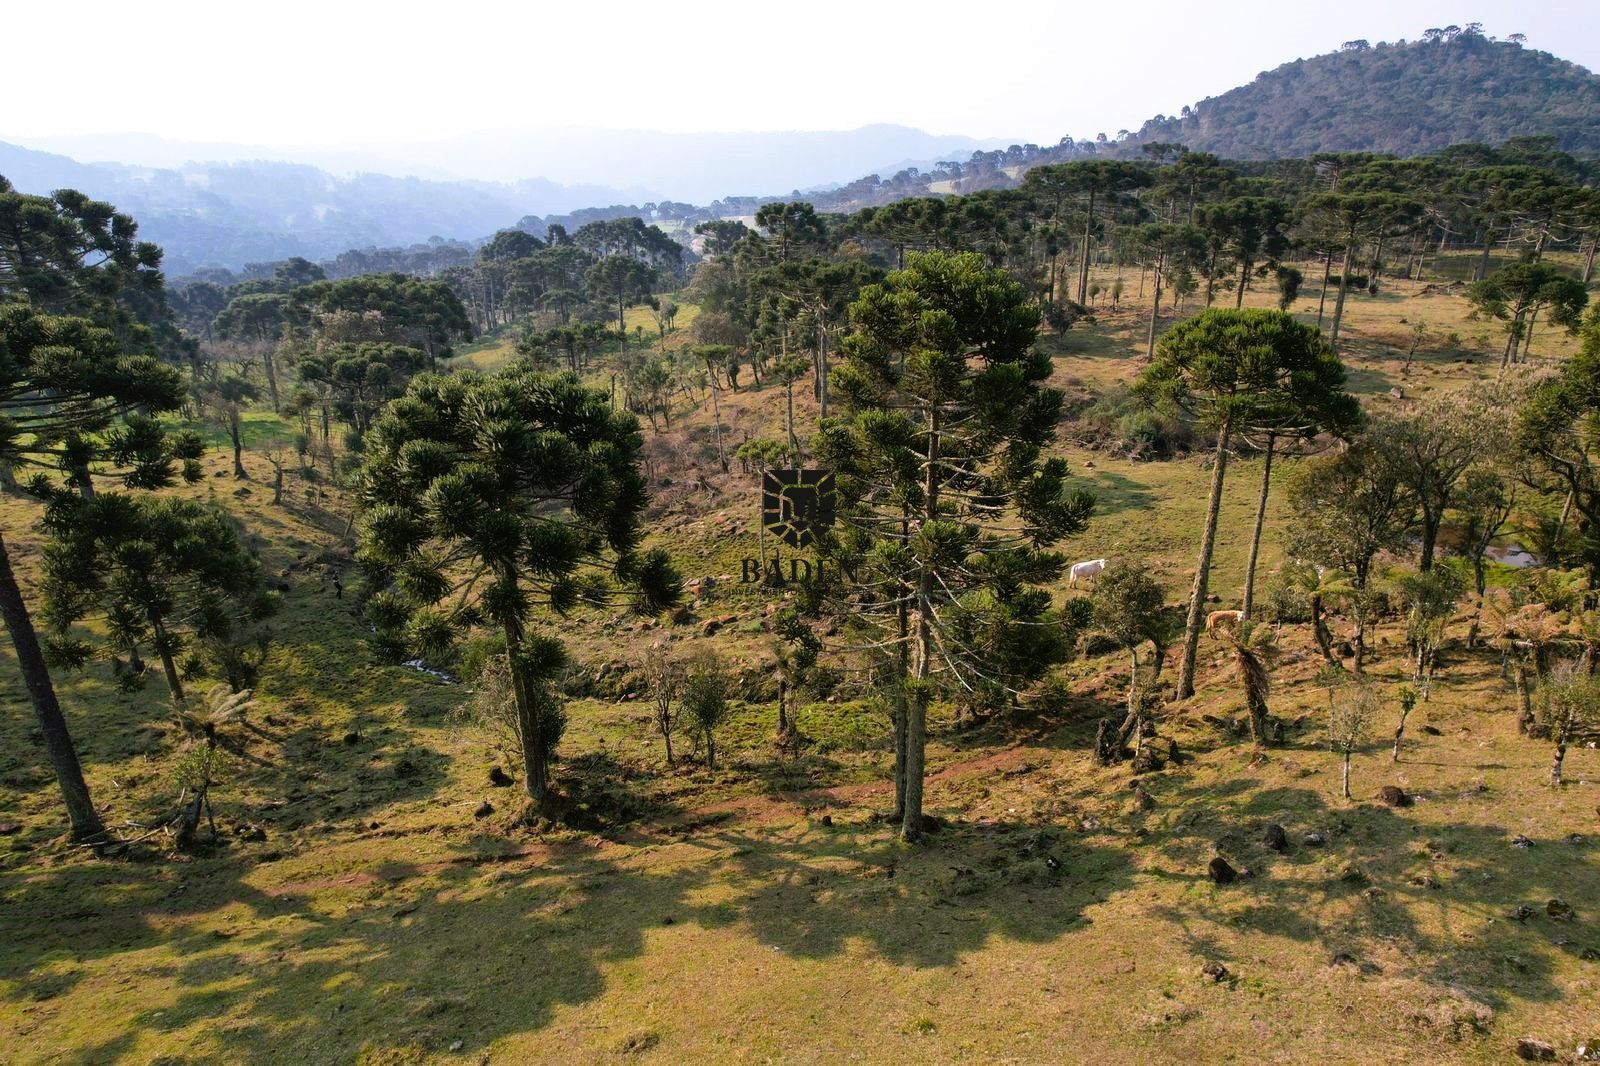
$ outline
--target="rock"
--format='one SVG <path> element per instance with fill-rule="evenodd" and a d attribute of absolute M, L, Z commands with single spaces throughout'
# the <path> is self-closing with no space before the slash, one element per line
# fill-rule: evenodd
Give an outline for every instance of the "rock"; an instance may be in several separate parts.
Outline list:
<path fill-rule="evenodd" d="M 18 833 L 22 827 L 20 823 L 0 823 L 0 836 L 12 835 Z"/>
<path fill-rule="evenodd" d="M 449 1045 L 447 1050 L 452 1053 L 459 1052 L 464 1049 L 464 1041 L 459 1039 L 454 1041 Z"/>
<path fill-rule="evenodd" d="M 1534 841 L 1526 836 L 1518 834 L 1511 842 L 1513 846 L 1523 850 L 1534 846 Z"/>
<path fill-rule="evenodd" d="M 1600 1039 L 1586 1040 L 1579 1044 L 1575 1051 L 1575 1058 L 1579 1061 L 1600 1061 Z"/>
<path fill-rule="evenodd" d="M 1379 793 L 1381 801 L 1391 807 L 1406 807 L 1412 805 L 1412 799 L 1400 786 L 1388 785 L 1382 788 Z"/>
<path fill-rule="evenodd" d="M 514 783 L 512 779 L 500 766 L 496 765 L 491 767 L 488 776 L 489 784 L 494 787 L 508 787 Z"/>
<path fill-rule="evenodd" d="M 261 826 L 253 824 L 247 824 L 238 827 L 235 831 L 237 838 L 242 841 L 251 842 L 264 842 L 267 838 L 266 832 Z"/>
<path fill-rule="evenodd" d="M 1365 885 L 1369 883 L 1369 878 L 1360 868 L 1352 864 L 1345 867 L 1340 873 L 1338 878 L 1341 882 L 1352 885 Z"/>
<path fill-rule="evenodd" d="M 362 738 L 358 730 L 352 730 L 345 733 L 342 740 L 345 745 L 353 745 L 359 743 Z"/>
<path fill-rule="evenodd" d="M 676 625 L 680 625 L 687 624 L 690 619 L 690 610 L 685 606 L 680 605 L 669 610 L 667 617 L 669 624 Z"/>
<path fill-rule="evenodd" d="M 1313 847 L 1320 847 L 1326 843 L 1326 838 L 1321 832 L 1313 832 L 1306 835 L 1303 840 L 1305 845 Z"/>
<path fill-rule="evenodd" d="M 1091 815 L 1081 820 L 1080 827 L 1084 832 L 1096 832 L 1101 828 L 1101 824 L 1098 818 Z"/>
<path fill-rule="evenodd" d="M 820 818 L 820 824 L 824 827 L 832 827 L 834 823 L 831 815 L 825 814 Z"/>
<path fill-rule="evenodd" d="M 495 809 L 488 800 L 485 800 L 474 810 L 473 815 L 476 820 L 481 820 L 487 817 L 493 813 Z"/>
<path fill-rule="evenodd" d="M 1202 975 L 1214 982 L 1221 982 L 1227 979 L 1229 972 L 1222 963 L 1215 961 L 1208 961 L 1201 968 Z"/>
<path fill-rule="evenodd" d="M 662 924 L 669 926 L 675 924 L 675 918 L 670 915 L 662 917 Z"/>
<path fill-rule="evenodd" d="M 1221 855 L 1212 859 L 1208 866 L 1208 874 L 1215 883 L 1222 885 L 1233 883 L 1239 877 L 1237 872 Z"/>
<path fill-rule="evenodd" d="M 1274 823 L 1268 826 L 1261 842 L 1270 849 L 1281 853 L 1287 851 L 1288 843 L 1285 831 L 1281 825 Z"/>
<path fill-rule="evenodd" d="M 1440 883 L 1433 876 L 1426 874 L 1412 876 L 1409 880 L 1409 883 L 1414 886 L 1432 890 L 1440 889 Z"/>
<path fill-rule="evenodd" d="M 1552 1045 L 1531 1037 L 1518 1038 L 1516 1046 L 1516 1053 L 1519 1058 L 1528 1061 L 1553 1061 L 1556 1057 L 1556 1052 Z"/>
<path fill-rule="evenodd" d="M 1425 725 L 1420 729 L 1424 734 L 1432 736 L 1443 736 L 1442 731 L 1431 725 Z"/>
<path fill-rule="evenodd" d="M 1576 846 L 1584 844 L 1586 838 L 1581 834 L 1577 833 L 1573 833 L 1563 838 L 1562 843 Z"/>
<path fill-rule="evenodd" d="M 1507 917 L 1513 920 L 1521 922 L 1525 921 L 1533 915 L 1533 909 L 1525 904 L 1519 904 L 1507 913 Z"/>
<path fill-rule="evenodd" d="M 1405 398 L 1404 392 L 1400 387 L 1395 387 L 1390 390 L 1389 394 L 1392 399 L 1400 400 Z"/>
<path fill-rule="evenodd" d="M 1136 785 L 1133 792 L 1133 798 L 1136 806 L 1141 810 L 1153 810 L 1157 805 L 1154 799 L 1142 786 Z"/>
<path fill-rule="evenodd" d="M 702 624 L 700 630 L 701 637 L 709 637 L 715 634 L 722 626 L 722 622 L 718 619 L 706 619 Z"/>
<path fill-rule="evenodd" d="M 1330 961 L 1330 965 L 1336 967 L 1349 967 L 1359 969 L 1358 960 L 1351 954 L 1347 952 L 1338 952 L 1331 957 Z"/>
<path fill-rule="evenodd" d="M 1600 948 L 1590 947 L 1586 947 L 1580 951 L 1579 956 L 1582 961 L 1600 961 Z M 1600 1051 L 1600 1048 L 1595 1049 Z"/>
<path fill-rule="evenodd" d="M 1572 906 L 1565 901 L 1558 898 L 1551 898 L 1546 905 L 1546 914 L 1551 918 L 1562 921 L 1572 921 L 1575 917 L 1575 912 Z"/>

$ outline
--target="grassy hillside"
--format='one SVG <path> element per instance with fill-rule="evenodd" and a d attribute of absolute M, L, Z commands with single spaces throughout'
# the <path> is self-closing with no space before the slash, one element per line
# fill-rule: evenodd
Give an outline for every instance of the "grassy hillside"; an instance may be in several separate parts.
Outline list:
<path fill-rule="evenodd" d="M 1600 975 L 1600 751 L 1574 750 L 1564 791 L 1545 786 L 1549 746 L 1520 737 L 1497 655 L 1452 644 L 1432 701 L 1413 714 L 1404 760 L 1390 762 L 1386 719 L 1355 760 L 1355 801 L 1340 800 L 1314 649 L 1303 626 L 1284 627 L 1271 703 L 1289 738 L 1258 761 L 1237 729 L 1244 702 L 1216 643 L 1203 644 L 1200 692 L 1166 708 L 1157 728 L 1179 756 L 1153 773 L 1098 767 L 1089 756 L 1095 720 L 1120 702 L 1127 675 L 1122 656 L 1073 661 L 1048 699 L 975 727 L 936 707 L 928 803 L 943 828 L 912 848 L 874 815 L 890 801 L 888 727 L 838 647 L 839 687 L 801 710 L 802 749 L 776 749 L 765 614 L 773 594 L 737 584 L 738 559 L 756 551 L 754 479 L 718 470 L 705 396 L 689 394 L 647 447 L 654 492 L 649 528 L 690 578 L 715 577 L 687 624 L 594 610 L 559 624 L 591 682 L 574 705 L 555 778 L 577 807 L 565 824 L 521 823 L 517 791 L 489 784 L 501 754 L 455 715 L 469 688 L 377 659 L 351 597 L 336 598 L 333 577 L 352 585 L 344 494 L 290 470 L 283 506 L 274 506 L 265 458 L 247 453 L 250 481 L 229 479 L 230 457 L 211 452 L 202 483 L 173 491 L 216 500 L 237 516 L 285 597 L 255 716 L 228 740 L 229 762 L 215 794 L 220 840 L 192 856 L 175 856 L 159 833 L 114 862 L 66 846 L 55 793 L 8 644 L 0 649 L 0 1018 L 7 1060 L 54 1062 L 343 1062 L 1075 1060 L 1505 1061 L 1525 1035 L 1570 1052 L 1594 1037 Z M 1121 308 L 1046 343 L 1071 403 L 1060 446 L 1101 505 L 1068 554 L 1146 560 L 1176 600 L 1194 563 L 1208 473 L 1199 457 L 1141 463 L 1090 447 L 1078 412 L 1138 371 L 1146 317 L 1131 286 Z M 1351 295 L 1345 321 L 1353 386 L 1375 407 L 1494 376 L 1498 335 L 1449 290 L 1392 280 L 1380 296 Z M 169 806 L 174 728 L 160 683 L 123 695 L 102 662 L 62 678 L 60 694 L 106 820 L 132 838 Z M 718 771 L 665 763 L 635 671 L 653 644 L 718 648 L 739 666 L 743 680 Z M 1213 587 L 1232 604 L 1242 577 L 1259 464 L 1246 458 L 1229 481 Z M 719 397 L 730 439 L 781 435 L 783 390 L 769 386 Z M 34 504 L 7 495 L 0 514 L 24 587 L 33 587 L 41 538 Z M 1387 691 L 1407 673 L 1399 631 L 1380 627 L 1374 673 Z M 1287 509 L 1279 492 L 1269 512 L 1265 569 L 1278 565 Z M 289 427 L 260 410 L 247 422 L 251 447 L 264 447 Z M 1533 346 L 1541 361 L 1570 356 L 1574 340 L 1548 331 Z M 512 357 L 504 340 L 464 353 L 485 369 Z M 1219 886 L 1205 872 L 1217 854 L 1250 876 Z M 1429 338 L 1407 368 L 1411 323 L 1422 320 Z M 1380 804 L 1381 785 L 1405 788 L 1412 806 Z M 1269 823 L 1285 828 L 1287 852 L 1260 843 Z M 1570 922 L 1546 913 L 1552 897 L 1577 908 Z M 801 416 L 815 415 L 804 384 L 795 390 Z M 1314 294 L 1293 309 L 1314 321 Z"/>

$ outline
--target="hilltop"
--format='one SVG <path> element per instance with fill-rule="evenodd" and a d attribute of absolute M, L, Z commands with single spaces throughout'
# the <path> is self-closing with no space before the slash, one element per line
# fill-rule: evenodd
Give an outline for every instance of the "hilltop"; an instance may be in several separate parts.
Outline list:
<path fill-rule="evenodd" d="M 1290 62 L 1260 74 L 1255 80 L 1170 117 L 1156 116 L 1129 139 L 1132 143 L 1175 142 L 1232 159 L 1286 158 L 1323 152 L 1368 151 L 1410 156 L 1465 142 L 1498 143 L 1519 135 L 1555 135 L 1563 151 L 1600 153 L 1600 76 L 1546 52 L 1529 49 L 1516 40 L 1493 40 L 1473 31 L 1412 42 L 1349 42 L 1340 51 Z"/>

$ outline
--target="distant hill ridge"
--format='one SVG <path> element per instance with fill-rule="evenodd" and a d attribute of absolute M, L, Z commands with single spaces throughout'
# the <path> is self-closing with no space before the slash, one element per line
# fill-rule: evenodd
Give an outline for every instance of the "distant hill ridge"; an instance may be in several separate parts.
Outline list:
<path fill-rule="evenodd" d="M 1293 158 L 1334 151 L 1370 151 L 1415 156 L 1459 143 L 1499 144 L 1517 136 L 1548 135 L 1575 155 L 1600 156 L 1600 77 L 1571 62 L 1523 46 L 1520 36 L 1496 41 L 1473 25 L 1427 31 L 1419 42 L 1349 42 L 1339 51 L 1283 64 L 1228 92 L 1103 141 L 1064 137 L 1058 143 L 944 154 L 925 171 L 909 166 L 806 192 L 802 172 L 770 188 L 737 188 L 733 178 L 745 173 L 728 157 L 729 192 L 764 192 L 698 205 L 661 200 L 629 204 L 630 193 L 599 185 L 564 186 L 540 179 L 506 184 L 401 178 L 365 173 L 342 179 L 311 166 L 283 163 L 190 164 L 177 170 L 89 163 L 0 143 L 0 172 L 28 193 L 70 185 L 140 217 L 142 236 L 164 246 L 170 276 L 181 276 L 208 264 L 236 268 L 297 256 L 329 260 L 340 252 L 479 241 L 533 213 L 571 213 L 574 218 L 631 216 L 690 225 L 702 218 L 751 213 L 765 199 L 806 198 L 821 210 L 844 212 L 901 199 L 1014 186 L 1031 166 L 1101 156 L 1138 157 L 1149 143 L 1179 144 L 1234 160 Z M 751 134 L 763 149 L 785 145 L 813 156 L 829 145 L 836 174 L 874 149 L 890 160 L 933 147 L 934 137 L 901 127 L 883 126 L 831 134 Z M 727 149 L 728 135 L 702 135 L 701 142 Z"/>
<path fill-rule="evenodd" d="M 1525 48 L 1519 39 L 1492 40 L 1470 26 L 1467 30 L 1431 30 L 1423 41 L 1384 43 L 1350 42 L 1338 52 L 1290 62 L 1262 73 L 1249 84 L 1205 100 L 1176 117 L 1155 117 L 1128 139 L 1133 143 L 1174 142 L 1233 159 L 1287 158 L 1331 151 L 1370 151 L 1409 156 L 1464 142 L 1500 143 L 1512 137 L 1531 134 L 1556 136 L 1562 149 L 1575 154 L 1600 154 L 1600 76 L 1546 52 Z"/>

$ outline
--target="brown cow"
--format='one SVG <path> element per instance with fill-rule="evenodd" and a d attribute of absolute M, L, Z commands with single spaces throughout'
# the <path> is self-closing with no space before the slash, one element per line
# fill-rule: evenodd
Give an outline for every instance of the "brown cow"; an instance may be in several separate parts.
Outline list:
<path fill-rule="evenodd" d="M 1223 625 L 1229 625 L 1236 627 L 1240 624 L 1243 618 L 1243 612 L 1239 610 L 1219 610 L 1208 613 L 1205 626 L 1207 633 L 1214 636 L 1218 628 Z"/>

